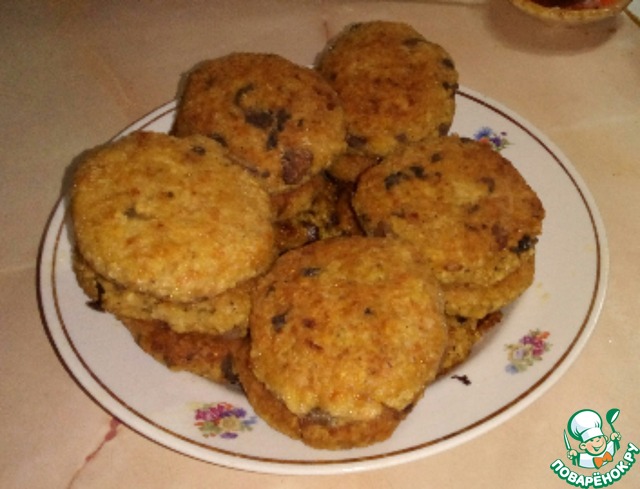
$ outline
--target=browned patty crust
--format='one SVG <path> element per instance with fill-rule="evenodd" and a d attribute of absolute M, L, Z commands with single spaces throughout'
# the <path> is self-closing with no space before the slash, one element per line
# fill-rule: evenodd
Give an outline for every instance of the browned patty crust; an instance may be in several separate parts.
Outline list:
<path fill-rule="evenodd" d="M 535 272 L 535 254 L 531 254 L 524 258 L 522 263 L 519 267 L 504 278 L 488 286 L 480 286 L 472 284 L 450 284 L 443 286 L 443 290 L 445 298 L 445 310 L 447 314 L 472 318 L 480 319 L 491 313 L 504 307 L 518 298 L 533 283 Z"/>
<path fill-rule="evenodd" d="M 247 332 L 249 311 L 251 304 L 251 282 L 246 281 L 211 298 L 189 303 L 183 303 L 161 300 L 153 296 L 125 288 L 97 274 L 76 251 L 73 260 L 73 267 L 78 283 L 91 301 L 90 303 L 95 309 L 108 312 L 117 316 L 129 317 L 133 319 L 162 321 L 177 333 L 190 332 L 244 336 Z"/>
<path fill-rule="evenodd" d="M 89 153 L 76 170 L 71 197 L 71 214 L 76 245 L 81 255 L 97 274 L 124 288 L 153 296 L 160 300 L 188 303 L 211 298 L 260 273 L 270 266 L 275 256 L 274 235 L 270 197 L 256 179 L 229 159 L 225 150 L 217 143 L 203 136 L 177 138 L 161 133 L 137 132 Z"/>
<path fill-rule="evenodd" d="M 378 156 L 384 156 L 400 145 L 446 134 L 452 122 L 455 110 L 455 93 L 457 89 L 458 75 L 451 57 L 441 46 L 429 41 L 412 27 L 401 22 L 374 21 L 352 24 L 346 28 L 333 39 L 318 60 L 317 69 L 331 84 L 338 93 L 344 109 L 347 126 L 347 142 L 350 149 Z"/>
<path fill-rule="evenodd" d="M 327 169 L 327 173 L 331 175 L 335 179 L 341 182 L 354 184 L 358 178 L 365 170 L 374 165 L 380 163 L 382 157 L 376 157 L 354 151 L 346 151 L 334 161 L 334 163 Z"/>
<path fill-rule="evenodd" d="M 328 175 L 323 172 L 313 177 L 307 182 L 291 190 L 271 195 L 275 215 L 276 246 L 280 253 L 323 239 L 340 236 L 363 235 L 362 231 L 351 207 L 351 190 L 344 184 L 332 180 Z"/>
<path fill-rule="evenodd" d="M 302 441 L 307 445 L 320 449 L 338 450 L 366 446 L 383 441 L 390 437 L 401 421 L 408 415 L 413 405 L 408 406 L 404 411 L 398 411 L 385 407 L 380 415 L 375 418 L 366 420 L 341 422 L 326 413 L 316 410 L 304 416 L 299 416 L 291 412 L 283 401 L 279 399 L 261 382 L 255 376 L 249 363 L 249 343 L 246 343 L 238 354 L 234 356 L 234 370 L 246 396 L 256 413 L 273 428 L 291 438 Z"/>
<path fill-rule="evenodd" d="M 235 366 L 236 354 L 247 340 L 246 338 L 229 338 L 197 332 L 177 333 L 160 321 L 139 320 L 120 316 L 119 320 L 126 326 L 141 349 L 162 364 L 175 371 L 186 371 L 203 377 L 220 384 L 238 384 Z"/>
<path fill-rule="evenodd" d="M 466 361 L 473 349 L 484 337 L 490 330 L 498 325 L 502 319 L 502 311 L 495 311 L 481 319 L 467 318 L 460 316 L 455 316 L 447 315 L 446 318 L 448 330 L 448 344 L 443 357 L 438 376 L 444 375 L 452 369 Z"/>
<path fill-rule="evenodd" d="M 534 247 L 541 232 L 544 209 L 538 197 L 511 162 L 485 144 L 455 136 L 448 136 L 405 146 L 379 164 L 369 169 L 360 177 L 353 201 L 354 208 L 366 232 L 371 235 L 397 237 L 416 246 L 431 264 L 438 279 L 444 284 L 471 284 L 482 287 L 494 284 L 512 273 L 534 254 Z"/>
<path fill-rule="evenodd" d="M 258 53 L 234 53 L 200 63 L 187 76 L 184 90 L 180 97 L 173 131 L 175 135 L 204 134 L 224 144 L 239 163 L 259 177 L 270 192 L 279 192 L 300 184 L 327 167 L 345 148 L 345 131 L 343 110 L 336 93 L 324 79 L 312 69 L 300 66 L 278 55 Z"/>
<path fill-rule="evenodd" d="M 360 237 L 348 237 L 323 240 L 291 251 L 281 256 L 267 273 L 259 279 L 250 316 L 251 351 L 250 364 L 253 375 L 299 419 L 321 417 L 332 426 L 370 427 L 393 412 L 394 419 L 418 400 L 426 386 L 435 378 L 447 340 L 439 288 L 427 267 L 416 259 L 412 251 L 398 240 Z"/>

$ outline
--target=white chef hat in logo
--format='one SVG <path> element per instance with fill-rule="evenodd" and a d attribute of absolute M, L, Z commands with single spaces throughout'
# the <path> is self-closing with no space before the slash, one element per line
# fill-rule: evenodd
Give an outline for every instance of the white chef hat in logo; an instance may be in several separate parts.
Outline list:
<path fill-rule="evenodd" d="M 570 418 L 568 425 L 569 430 L 573 438 L 585 442 L 595 437 L 604 436 L 601 429 L 602 425 L 602 420 L 599 414 L 592 410 L 586 409 L 577 412 Z"/>

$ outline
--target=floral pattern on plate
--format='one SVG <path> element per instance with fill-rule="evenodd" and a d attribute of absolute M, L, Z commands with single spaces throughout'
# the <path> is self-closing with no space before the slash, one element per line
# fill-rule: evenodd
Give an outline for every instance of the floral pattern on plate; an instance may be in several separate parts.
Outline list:
<path fill-rule="evenodd" d="M 490 145 L 494 150 L 499 151 L 504 149 L 512 143 L 507 139 L 507 133 L 503 131 L 498 133 L 488 126 L 482 127 L 474 133 L 473 138 L 477 141 Z"/>
<path fill-rule="evenodd" d="M 218 436 L 227 439 L 233 439 L 238 437 L 240 433 L 250 431 L 257 422 L 257 417 L 248 415 L 247 411 L 243 408 L 235 406 L 227 402 L 220 402 L 216 403 L 205 403 L 196 405 L 194 411 L 195 424 L 205 438 L 214 437 Z"/>
<path fill-rule="evenodd" d="M 525 371 L 535 363 L 543 359 L 543 355 L 551 349 L 552 344 L 548 342 L 549 332 L 536 329 L 531 330 L 516 343 L 504 345 L 507 352 L 509 362 L 506 367 L 506 371 L 512 374 L 520 373 Z"/>

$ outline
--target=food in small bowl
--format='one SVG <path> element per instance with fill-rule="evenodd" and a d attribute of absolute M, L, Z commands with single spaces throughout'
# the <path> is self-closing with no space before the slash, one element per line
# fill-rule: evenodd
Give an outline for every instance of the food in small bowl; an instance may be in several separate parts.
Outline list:
<path fill-rule="evenodd" d="M 632 0 L 508 0 L 515 6 L 526 13 L 551 23 L 573 25 L 577 25 L 591 23 L 615 16 L 623 10 Z"/>

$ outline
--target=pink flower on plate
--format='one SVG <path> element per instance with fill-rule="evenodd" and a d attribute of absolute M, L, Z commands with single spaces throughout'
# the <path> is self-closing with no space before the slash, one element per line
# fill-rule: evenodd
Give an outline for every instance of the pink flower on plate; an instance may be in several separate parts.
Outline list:
<path fill-rule="evenodd" d="M 247 411 L 243 408 L 235 406 L 227 402 L 220 402 L 218 403 L 206 403 L 198 405 L 195 409 L 194 414 L 194 424 L 206 438 L 218 436 L 222 438 L 229 439 L 237 438 L 240 432 L 251 431 L 252 427 L 257 423 L 257 416 L 248 416 Z"/>
<path fill-rule="evenodd" d="M 543 331 L 537 329 L 530 330 L 528 334 L 522 337 L 517 343 L 505 345 L 509 362 L 506 367 L 506 371 L 512 374 L 523 372 L 533 365 L 536 361 L 541 361 L 545 352 L 549 351 L 552 345 L 547 340 L 550 335 L 549 331 Z"/>

